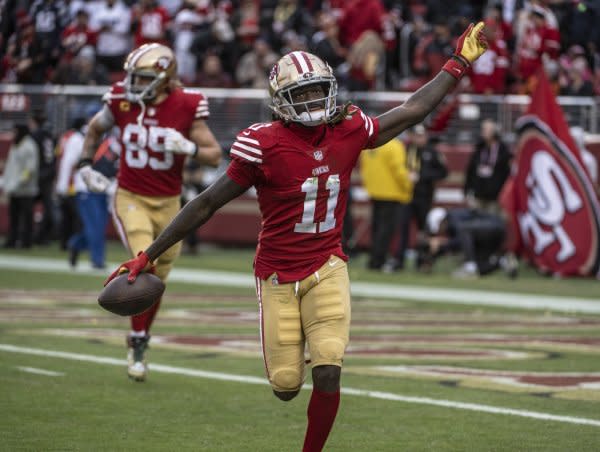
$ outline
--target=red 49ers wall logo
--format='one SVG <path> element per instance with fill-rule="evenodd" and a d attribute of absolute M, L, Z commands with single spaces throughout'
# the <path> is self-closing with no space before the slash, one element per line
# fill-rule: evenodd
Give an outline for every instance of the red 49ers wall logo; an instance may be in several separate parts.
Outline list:
<path fill-rule="evenodd" d="M 515 214 L 525 255 L 529 257 L 538 268 L 562 275 L 594 275 L 598 273 L 599 265 L 598 253 L 600 225 L 600 209 L 590 181 L 578 157 L 554 133 L 548 125 L 535 116 L 525 116 L 518 121 L 517 125 L 519 137 L 517 141 L 515 163 L 518 172 L 514 175 L 514 188 Z"/>

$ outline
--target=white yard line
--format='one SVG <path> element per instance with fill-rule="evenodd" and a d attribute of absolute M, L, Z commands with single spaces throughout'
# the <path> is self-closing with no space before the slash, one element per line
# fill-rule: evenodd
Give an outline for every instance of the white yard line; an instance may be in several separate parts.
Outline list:
<path fill-rule="evenodd" d="M 386 392 L 347 388 L 342 388 L 341 392 L 345 394 L 389 401 L 395 401 L 407 403 L 433 406 L 493 414 L 500 414 L 554 422 L 600 427 L 600 420 L 569 416 L 564 416 L 547 413 L 462 402 L 424 397 L 407 396 Z M 240 383 L 268 385 L 267 380 L 263 378 L 194 369 L 156 364 L 149 364 L 149 370 L 153 372 L 179 375 Z M 125 366 L 127 361 L 119 359 L 51 350 L 37 349 L 6 344 L 0 344 L 0 351 L 12 353 L 18 353 L 64 359 L 108 365 Z M 303 389 L 311 389 L 311 385 L 305 385 Z"/>
<path fill-rule="evenodd" d="M 574 312 L 600 314 L 600 299 L 514 293 L 446 288 L 433 288 L 424 286 L 383 284 L 360 282 L 352 282 L 351 287 L 352 294 L 356 296 L 376 298 L 383 298 L 472 305 L 504 307 L 519 309 L 549 310 L 572 313 Z M 84 275 L 102 276 L 109 273 L 93 269 L 88 265 L 83 264 L 75 270 L 71 269 L 65 259 L 58 259 L 4 255 L 0 255 L 0 269 L 8 269 L 35 272 L 72 273 Z M 233 287 L 254 288 L 253 275 L 230 272 L 176 268 L 169 275 L 169 281 L 193 284 Z M 119 264 L 109 263 L 108 268 L 112 270 Z"/>
<path fill-rule="evenodd" d="M 41 375 L 48 376 L 56 377 L 57 376 L 64 376 L 65 374 L 60 372 L 56 372 L 37 368 L 20 366 L 16 366 L 16 368 L 24 372 Z"/>

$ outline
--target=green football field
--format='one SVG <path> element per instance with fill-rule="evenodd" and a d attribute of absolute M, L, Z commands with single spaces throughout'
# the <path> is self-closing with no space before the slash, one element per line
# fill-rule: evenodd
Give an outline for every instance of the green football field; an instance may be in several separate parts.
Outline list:
<path fill-rule="evenodd" d="M 252 250 L 206 248 L 196 256 L 182 256 L 177 263 L 155 326 L 148 356 L 151 371 L 145 384 L 128 381 L 125 368 L 125 335 L 129 328 L 128 320 L 101 310 L 95 301 L 106 273 L 90 270 L 85 262 L 74 272 L 67 266 L 65 253 L 53 248 L 38 248 L 28 252 L 0 252 L 0 451 L 301 451 L 311 379 L 297 398 L 285 404 L 274 397 L 264 378 L 258 327 L 258 311 L 251 275 Z M 342 403 L 326 451 L 600 451 L 600 301 L 596 279 L 547 279 L 524 267 L 518 279 L 510 280 L 500 273 L 474 281 L 454 280 L 450 275 L 452 260 L 441 262 L 430 276 L 408 271 L 393 276 L 364 271 L 364 255 L 350 260 L 353 294 L 351 342 L 344 362 Z M 111 268 L 127 257 L 118 244 L 109 244 L 108 255 Z"/>

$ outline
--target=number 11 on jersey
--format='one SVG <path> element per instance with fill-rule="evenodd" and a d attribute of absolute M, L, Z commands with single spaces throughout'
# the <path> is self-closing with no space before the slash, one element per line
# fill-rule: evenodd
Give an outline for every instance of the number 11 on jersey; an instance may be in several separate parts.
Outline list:
<path fill-rule="evenodd" d="M 318 195 L 319 183 L 318 177 L 311 177 L 306 179 L 301 186 L 302 192 L 306 193 L 303 205 L 303 212 L 301 222 L 295 224 L 294 231 L 300 233 L 310 233 L 325 232 L 334 228 L 336 223 L 335 214 L 335 209 L 337 205 L 340 188 L 340 179 L 338 174 L 333 174 L 328 177 L 324 188 L 330 193 L 327 199 L 327 209 L 325 219 L 317 224 L 315 221 L 316 203 Z"/>

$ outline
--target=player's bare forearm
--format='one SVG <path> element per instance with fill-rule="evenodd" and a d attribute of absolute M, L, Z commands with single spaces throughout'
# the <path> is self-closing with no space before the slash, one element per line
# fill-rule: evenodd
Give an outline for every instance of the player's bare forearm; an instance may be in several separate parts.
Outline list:
<path fill-rule="evenodd" d="M 152 262 L 168 249 L 211 218 L 214 212 L 231 200 L 237 197 L 246 191 L 246 188 L 240 186 L 224 174 L 209 187 L 192 200 L 185 205 L 167 227 L 145 251 Z"/>
<path fill-rule="evenodd" d="M 92 160 L 100 143 L 102 137 L 113 125 L 112 117 L 103 109 L 94 116 L 88 125 L 88 127 L 84 139 L 82 155 L 80 160 Z"/>
<path fill-rule="evenodd" d="M 200 163 L 211 166 L 217 167 L 221 161 L 222 157 L 222 149 L 212 132 L 205 122 L 201 120 L 196 120 L 193 124 L 190 133 L 190 139 L 198 146 L 198 151 L 194 159 Z"/>
<path fill-rule="evenodd" d="M 444 71 L 440 71 L 435 78 L 411 95 L 405 103 L 386 112 L 378 116 L 379 124 L 379 135 L 374 147 L 383 145 L 406 129 L 415 124 L 422 122 L 429 113 L 434 110 L 444 97 L 449 92 L 457 85 L 457 79 Z"/>

